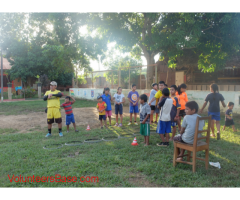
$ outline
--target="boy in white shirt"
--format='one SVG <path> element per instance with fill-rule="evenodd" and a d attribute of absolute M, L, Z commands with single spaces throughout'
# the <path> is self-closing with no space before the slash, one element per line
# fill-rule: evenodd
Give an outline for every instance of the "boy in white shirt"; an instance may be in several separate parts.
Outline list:
<path fill-rule="evenodd" d="M 164 88 L 162 91 L 162 99 L 160 103 L 158 104 L 161 109 L 159 120 L 156 132 L 159 133 L 162 142 L 157 144 L 157 146 L 169 146 L 169 133 L 171 133 L 171 115 L 170 115 L 173 104 L 173 100 L 169 97 L 169 92 L 168 88 Z M 164 134 L 166 135 L 166 139 L 165 141 Z"/>

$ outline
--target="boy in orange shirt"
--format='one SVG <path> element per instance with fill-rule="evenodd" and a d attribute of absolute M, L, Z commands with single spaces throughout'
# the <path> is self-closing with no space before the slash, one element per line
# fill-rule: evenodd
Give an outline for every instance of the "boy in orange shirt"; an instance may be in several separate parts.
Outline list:
<path fill-rule="evenodd" d="M 178 91 L 176 93 L 176 97 L 177 95 L 179 99 L 179 103 L 181 106 L 179 116 L 179 120 L 181 123 L 181 117 L 184 117 L 186 115 L 185 110 L 185 105 L 188 101 L 188 98 L 186 92 L 186 88 L 187 88 L 186 84 L 182 83 L 184 84 L 182 84 L 179 86 L 178 87 Z M 178 128 L 181 129 L 181 127 Z"/>
<path fill-rule="evenodd" d="M 105 128 L 107 128 L 107 124 L 106 119 L 105 111 L 107 107 L 107 105 L 103 100 L 102 102 L 102 97 L 100 96 L 97 97 L 98 101 L 97 106 L 96 106 L 99 113 L 99 118 L 101 125 L 101 129 L 103 129 L 103 125 L 102 120 L 104 120 L 105 126 Z"/>

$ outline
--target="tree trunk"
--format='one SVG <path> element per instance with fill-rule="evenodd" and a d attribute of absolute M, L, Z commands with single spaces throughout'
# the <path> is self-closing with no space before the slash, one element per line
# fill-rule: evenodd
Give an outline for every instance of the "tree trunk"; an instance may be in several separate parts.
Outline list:
<path fill-rule="evenodd" d="M 154 66 L 150 66 L 148 67 L 147 68 L 147 84 L 146 88 L 149 89 L 151 89 L 151 85 L 154 81 L 154 78 L 155 70 Z M 147 61 L 147 65 L 150 65 L 155 64 L 154 55 L 155 54 L 149 54 L 148 52 L 147 56 L 145 53 L 144 55 Z M 156 74 L 155 76 L 157 76 Z"/>

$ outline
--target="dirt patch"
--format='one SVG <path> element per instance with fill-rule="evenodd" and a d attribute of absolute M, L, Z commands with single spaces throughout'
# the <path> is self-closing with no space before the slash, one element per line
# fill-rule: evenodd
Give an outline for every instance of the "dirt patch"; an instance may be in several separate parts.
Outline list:
<path fill-rule="evenodd" d="M 20 133 L 24 133 L 33 131 L 37 129 L 42 129 L 47 127 L 47 124 L 46 113 L 42 112 L 35 112 L 25 115 L 16 115 L 1 116 L 0 119 L 1 128 L 7 128 L 18 129 Z M 97 110 L 95 107 L 88 107 L 86 108 L 74 108 L 73 111 L 75 117 L 76 125 L 78 126 L 82 126 L 87 128 L 87 125 L 89 125 L 91 129 L 99 127 L 99 121 L 98 117 L 99 117 Z M 128 107 L 124 107 L 124 112 L 123 116 L 128 118 L 129 114 L 129 109 Z M 63 122 L 63 126 L 65 126 L 65 113 L 63 109 L 61 109 L 62 118 Z M 113 113 L 112 118 L 115 118 L 114 109 L 112 105 L 113 110 L 112 111 Z M 57 123 L 53 123 L 53 128 L 57 128 Z"/>

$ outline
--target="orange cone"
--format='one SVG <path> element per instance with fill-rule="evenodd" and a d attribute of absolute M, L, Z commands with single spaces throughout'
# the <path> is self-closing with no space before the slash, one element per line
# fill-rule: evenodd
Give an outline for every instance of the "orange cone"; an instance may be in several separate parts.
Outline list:
<path fill-rule="evenodd" d="M 138 144 L 136 138 L 137 137 L 135 137 L 132 143 L 133 146 L 137 146 Z"/>
<path fill-rule="evenodd" d="M 89 125 L 88 125 L 86 130 L 91 130 Z"/>

